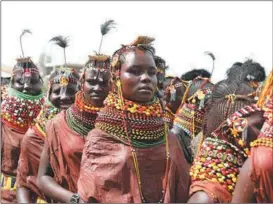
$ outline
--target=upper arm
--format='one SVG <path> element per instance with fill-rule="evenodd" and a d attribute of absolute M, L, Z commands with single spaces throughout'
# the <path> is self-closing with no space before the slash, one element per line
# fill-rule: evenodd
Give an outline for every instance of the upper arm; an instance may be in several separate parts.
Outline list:
<path fill-rule="evenodd" d="M 234 192 L 232 200 L 232 203 L 248 203 L 252 202 L 253 198 L 254 188 L 254 184 L 251 179 L 250 177 L 251 169 L 251 158 L 248 158 L 245 162 L 243 166 L 240 170 L 240 174 L 239 174 L 238 178 Z"/>
<path fill-rule="evenodd" d="M 41 154 L 39 167 L 38 174 L 38 184 L 39 186 L 39 182 L 42 176 L 47 175 L 54 177 L 52 176 L 54 175 L 51 167 L 50 162 L 48 151 L 48 144 L 46 140 L 44 146 L 42 153 Z"/>

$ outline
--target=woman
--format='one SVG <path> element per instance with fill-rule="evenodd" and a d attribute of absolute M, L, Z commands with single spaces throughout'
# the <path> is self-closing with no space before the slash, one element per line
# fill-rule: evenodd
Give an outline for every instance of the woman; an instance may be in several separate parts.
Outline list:
<path fill-rule="evenodd" d="M 254 88 L 250 87 L 247 82 L 240 83 L 234 82 L 223 81 L 215 85 L 215 89 L 212 94 L 210 103 L 204 117 L 204 123 L 203 132 L 206 137 L 195 159 L 190 172 L 192 179 L 190 190 L 190 198 L 188 203 L 195 203 L 230 202 L 240 168 L 247 157 L 249 152 L 249 143 L 254 140 L 257 136 L 261 127 L 260 122 L 262 114 L 261 110 L 254 104 L 254 98 L 256 93 Z"/>
<path fill-rule="evenodd" d="M 78 73 L 73 70 L 63 69 L 55 69 L 51 74 L 49 78 L 48 93 L 46 101 L 40 113 L 36 119 L 36 123 L 35 126 L 29 128 L 24 137 L 22 141 L 21 147 L 21 151 L 17 171 L 17 176 L 16 180 L 17 186 L 17 199 L 19 203 L 39 203 L 43 202 L 46 198 L 42 192 L 39 189 L 37 185 L 37 178 L 41 152 L 44 145 L 44 141 L 46 136 L 45 127 L 47 121 L 51 119 L 61 110 L 66 110 L 68 106 L 74 103 L 75 95 L 78 89 L 78 85 L 79 77 Z M 62 84 L 63 81 L 68 81 L 67 85 Z"/>
<path fill-rule="evenodd" d="M 185 81 L 182 81 L 180 78 L 176 77 L 174 77 L 170 82 L 166 88 L 164 92 L 164 100 L 166 104 L 165 107 L 165 119 L 169 127 L 169 129 L 172 129 L 174 120 L 175 118 L 175 114 L 180 106 L 181 102 L 187 86 L 189 84 Z"/>
<path fill-rule="evenodd" d="M 44 148 L 42 153 L 41 158 L 38 176 L 38 183 L 39 187 L 44 194 L 57 202 L 69 203 L 73 193 L 77 193 L 77 180 L 79 176 L 81 158 L 86 136 L 87 136 L 88 132 L 93 129 L 95 120 L 99 111 L 103 106 L 103 102 L 108 94 L 110 87 L 110 58 L 106 56 L 100 55 L 98 56 L 90 56 L 90 59 L 87 63 L 82 78 L 81 91 L 77 93 L 75 102 L 67 111 L 63 111 L 47 123 L 46 130 L 47 135 Z"/>
<path fill-rule="evenodd" d="M 240 171 L 239 178 L 236 184 L 233 197 L 232 199 L 232 203 L 248 203 L 252 202 L 267 203 L 273 203 L 273 160 L 272 162 L 273 154 L 272 150 L 273 146 L 273 125 L 273 119 L 272 115 L 273 107 L 273 72 L 271 72 L 265 84 L 259 100 L 258 105 L 265 111 L 264 115 L 265 121 L 258 137 L 251 145 L 251 155 L 246 161 Z"/>
<path fill-rule="evenodd" d="M 158 56 L 154 56 L 155 63 L 157 68 L 157 75 L 158 87 L 158 91 L 159 97 L 162 97 L 163 95 L 163 83 L 165 79 L 165 75 L 167 67 L 166 64 L 165 60 Z"/>
<path fill-rule="evenodd" d="M 179 107 L 175 115 L 174 123 L 172 131 L 179 139 L 181 145 L 187 160 L 191 164 L 193 161 L 193 153 L 192 140 L 201 132 L 202 124 L 208 100 L 210 98 L 211 92 L 214 86 L 208 78 L 203 78 L 199 76 L 192 80 L 185 83 L 185 89 L 184 93 L 183 98 Z"/>
<path fill-rule="evenodd" d="M 114 53 L 112 63 L 112 71 L 114 78 L 115 85 L 104 102 L 105 106 L 101 111 L 96 121 L 95 128 L 88 135 L 83 154 L 80 176 L 78 182 L 78 189 L 79 195 L 75 195 L 75 203 L 81 201 L 80 198 L 85 202 L 99 202 L 103 203 L 110 202 L 121 203 L 160 202 L 184 202 L 187 200 L 189 181 L 189 166 L 185 160 L 183 152 L 177 143 L 177 139 L 172 135 L 168 135 L 167 126 L 163 120 L 163 111 L 159 100 L 155 95 L 157 87 L 157 71 L 154 60 L 153 50 L 149 44 L 154 40 L 145 36 L 140 36 L 131 45 L 125 45 Z"/>
<path fill-rule="evenodd" d="M 7 90 L 7 95 L 2 102 L 1 107 L 2 134 L 1 141 L 1 159 L 2 163 L 1 174 L 1 203 L 10 202 L 16 202 L 16 173 L 20 152 L 20 145 L 23 137 L 29 127 L 34 124 L 34 120 L 40 111 L 44 101 L 42 89 L 42 81 L 37 67 L 31 60 L 30 58 L 22 58 L 17 60 L 17 64 L 14 66 L 12 78 Z"/>

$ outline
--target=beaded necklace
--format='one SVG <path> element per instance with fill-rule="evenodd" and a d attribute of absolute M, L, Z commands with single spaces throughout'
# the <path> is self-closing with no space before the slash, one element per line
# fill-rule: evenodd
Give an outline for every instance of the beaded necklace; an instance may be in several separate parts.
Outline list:
<path fill-rule="evenodd" d="M 4 100 L 6 98 L 7 94 L 8 84 L 4 85 L 1 85 L 1 100 Z"/>
<path fill-rule="evenodd" d="M 172 130 L 174 120 L 175 118 L 175 114 L 167 107 L 165 107 L 165 111 L 164 120 L 168 125 L 170 130 L 171 128 Z"/>
<path fill-rule="evenodd" d="M 190 104 L 186 103 L 181 107 L 183 108 L 179 109 L 174 120 L 174 123 L 177 125 L 187 133 L 192 138 L 200 132 L 202 127 L 202 122 L 204 114 L 204 110 L 201 110 L 195 108 L 197 107 L 193 104 Z"/>
<path fill-rule="evenodd" d="M 117 138 L 127 145 L 129 144 L 126 138 L 127 138 L 123 120 L 123 111 L 127 114 L 127 122 L 130 127 L 130 138 L 138 149 L 143 147 L 136 144 L 144 144 L 143 148 L 156 145 L 154 144 L 156 143 L 160 144 L 164 143 L 164 121 L 162 120 L 163 112 L 160 105 L 159 99 L 154 99 L 153 102 L 145 104 L 138 104 L 128 100 L 124 99 L 124 110 L 122 110 L 121 100 L 119 99 L 117 95 L 112 92 L 110 92 L 104 102 L 105 107 L 98 115 L 97 120 L 95 126 L 105 131 L 111 135 Z M 150 142 L 145 146 L 146 141 Z"/>
<path fill-rule="evenodd" d="M 162 194 L 161 203 L 164 201 L 169 171 L 169 158 L 168 133 L 168 129 L 166 123 L 162 120 L 164 114 L 162 109 L 158 98 L 155 98 L 151 103 L 143 104 L 138 104 L 134 102 L 124 99 L 120 100 L 120 97 L 112 92 L 110 92 L 104 103 L 105 103 L 105 108 L 100 112 L 96 122 L 95 127 L 101 129 L 130 147 L 133 158 L 134 165 L 137 177 L 139 190 L 142 202 L 145 204 L 146 200 L 142 191 L 142 186 L 138 162 L 135 148 L 144 148 L 151 147 L 157 145 L 162 144 L 166 141 L 166 166 L 165 175 L 163 181 Z"/>
<path fill-rule="evenodd" d="M 96 107 L 91 105 L 84 99 L 84 95 L 82 91 L 78 91 L 75 97 L 75 102 L 71 107 L 66 110 L 66 120 L 69 127 L 75 131 L 80 135 L 84 137 L 86 137 L 89 132 L 94 128 L 94 124 L 97 117 L 97 113 L 102 109 L 100 107 Z"/>
<path fill-rule="evenodd" d="M 8 89 L 8 94 L 4 101 L 2 102 L 1 107 L 2 122 L 7 126 L 21 133 L 25 133 L 30 126 L 34 125 L 35 121 L 33 120 L 36 118 L 40 111 L 44 102 L 43 92 L 36 96 L 33 96 L 25 94 L 14 89 L 9 86 Z"/>
<path fill-rule="evenodd" d="M 43 106 L 42 109 L 39 114 L 35 120 L 36 123 L 35 126 L 41 134 L 45 137 L 46 135 L 45 128 L 47 121 L 51 119 L 56 115 L 59 113 L 60 109 L 56 108 L 48 99 Z"/>

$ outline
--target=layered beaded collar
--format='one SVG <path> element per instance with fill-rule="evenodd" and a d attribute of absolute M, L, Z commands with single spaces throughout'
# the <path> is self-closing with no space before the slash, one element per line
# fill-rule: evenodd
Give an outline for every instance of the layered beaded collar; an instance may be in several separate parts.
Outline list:
<path fill-rule="evenodd" d="M 158 98 L 154 98 L 152 102 L 145 104 L 139 104 L 129 100 L 123 99 L 124 103 L 124 109 L 122 112 L 121 102 L 118 96 L 114 93 L 110 92 L 104 103 L 106 105 L 99 114 L 94 127 L 101 129 L 129 146 L 129 142 L 126 135 L 125 125 L 123 118 L 123 114 L 126 114 L 128 130 L 131 141 L 133 147 L 143 148 L 153 146 L 157 144 L 161 144 L 165 141 L 164 137 L 165 133 L 163 117 L 164 114 L 159 100 Z"/>
<path fill-rule="evenodd" d="M 69 127 L 75 131 L 80 135 L 84 137 L 87 136 L 88 132 L 92 130 L 94 127 L 95 121 L 97 117 L 97 113 L 103 108 L 93 106 L 85 100 L 84 95 L 82 91 L 80 91 L 76 94 L 75 98 L 75 102 L 71 107 L 67 109 L 66 114 L 66 121 Z"/>
<path fill-rule="evenodd" d="M 175 118 L 175 114 L 167 107 L 165 107 L 165 111 L 164 118 L 165 121 L 168 125 L 170 130 L 171 128 L 172 130 L 174 120 Z"/>
<path fill-rule="evenodd" d="M 174 120 L 174 124 L 178 126 L 184 130 L 190 137 L 194 137 L 195 136 L 200 132 L 201 132 L 202 126 L 202 121 L 205 113 L 203 109 L 197 109 L 195 105 L 193 104 L 184 103 L 184 104 L 178 111 Z"/>
<path fill-rule="evenodd" d="M 25 133 L 30 126 L 34 125 L 35 121 L 33 120 L 36 118 L 40 111 L 44 102 L 44 95 L 42 91 L 38 96 L 33 96 L 25 94 L 14 89 L 9 86 L 8 88 L 7 95 L 3 102 L 2 101 L 1 108 L 2 122 L 7 126 L 15 130 L 20 133 Z"/>
<path fill-rule="evenodd" d="M 35 120 L 36 123 L 35 126 L 41 134 L 42 136 L 46 136 L 45 129 L 46 122 L 51 119 L 56 115 L 59 113 L 60 109 L 56 108 L 48 99 L 43 106 L 41 111 L 40 112 L 38 116 Z"/>

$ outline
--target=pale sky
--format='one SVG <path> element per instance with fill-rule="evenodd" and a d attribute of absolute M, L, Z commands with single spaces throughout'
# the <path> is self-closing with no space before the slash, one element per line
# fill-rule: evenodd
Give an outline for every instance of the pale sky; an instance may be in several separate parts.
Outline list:
<path fill-rule="evenodd" d="M 236 61 L 244 61 L 247 57 L 252 58 L 263 65 L 268 73 L 272 66 L 272 1 L 262 2 L 213 2 L 142 2 L 75 2 L 2 2 L 1 21 L 1 56 L 2 64 L 13 66 L 16 58 L 21 55 L 19 37 L 23 29 L 30 29 L 33 34 L 24 36 L 23 43 L 25 55 L 30 56 L 36 62 L 42 50 L 53 56 L 53 64 L 63 63 L 62 49 L 48 43 L 53 36 L 59 35 L 70 36 L 70 45 L 67 49 L 67 61 L 73 63 L 85 63 L 94 50 L 98 51 L 100 40 L 100 24 L 107 19 L 114 19 L 117 23 L 117 28 L 105 36 L 101 52 L 110 55 L 123 44 L 131 43 L 138 35 L 149 35 L 156 39 L 154 43 L 156 54 L 164 58 L 170 66 L 169 74 L 179 75 L 193 68 L 207 68 L 210 72 L 212 64 L 211 59 L 203 54 L 206 50 L 213 52 L 216 58 L 213 81 L 217 81 L 223 78 L 226 70 Z"/>

